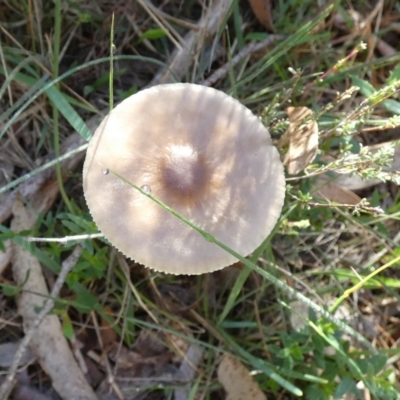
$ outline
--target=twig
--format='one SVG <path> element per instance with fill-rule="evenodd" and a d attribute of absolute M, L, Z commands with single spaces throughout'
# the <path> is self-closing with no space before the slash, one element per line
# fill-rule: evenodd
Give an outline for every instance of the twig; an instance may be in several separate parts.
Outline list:
<path fill-rule="evenodd" d="M 116 382 L 108 357 L 103 357 L 102 363 L 105 367 L 107 371 L 107 382 L 112 388 L 117 396 L 119 400 L 126 400 L 121 390 Z M 91 314 L 92 319 L 98 341 L 103 354 L 105 354 L 104 344 L 102 338 L 100 331 L 99 325 L 97 320 L 96 313 L 92 311 Z"/>
<path fill-rule="evenodd" d="M 179 26 L 181 26 L 188 29 L 197 31 L 200 29 L 195 23 L 177 18 L 176 18 L 165 12 L 158 7 L 152 4 L 150 1 L 146 0 L 142 0 L 142 3 L 146 6 L 148 10 L 150 10 L 156 15 L 159 17 L 163 17 L 166 20 L 170 21 Z"/>
<path fill-rule="evenodd" d="M 358 204 L 344 204 L 334 203 L 336 204 L 328 203 L 320 203 L 309 201 L 303 200 L 293 194 L 289 193 L 291 197 L 303 204 L 313 207 L 317 207 L 342 208 L 353 209 L 353 213 L 356 213 L 362 211 L 369 213 L 376 214 L 383 214 L 384 212 L 381 207 L 374 207 L 370 206 L 366 199 L 362 199 Z"/>
<path fill-rule="evenodd" d="M 218 69 L 209 77 L 201 82 L 199 84 L 206 86 L 213 86 L 216 82 L 222 78 L 228 73 L 230 68 L 237 65 L 240 61 L 254 53 L 263 49 L 268 46 L 272 43 L 276 41 L 285 39 L 285 36 L 281 35 L 269 35 L 267 38 L 260 42 L 253 41 L 249 43 L 237 54 L 227 63 Z"/>
<path fill-rule="evenodd" d="M 27 240 L 29 242 L 48 242 L 67 243 L 73 241 L 79 240 L 80 241 L 88 239 L 90 239 L 101 238 L 105 236 L 101 233 L 97 233 L 93 234 L 86 234 L 69 236 L 53 238 L 35 237 L 28 237 Z"/>
<path fill-rule="evenodd" d="M 183 39 L 185 45 L 180 48 L 176 47 L 168 63 L 170 67 L 168 70 L 162 70 L 157 73 L 148 86 L 150 87 L 162 83 L 167 83 L 174 82 L 174 76 L 180 79 L 187 73 L 190 64 L 200 51 L 201 47 L 199 44 L 203 43 L 208 38 L 213 37 L 220 27 L 222 20 L 232 4 L 233 0 L 214 0 L 208 10 L 206 10 L 205 15 L 197 22 L 198 31 L 191 31 L 186 34 Z"/>

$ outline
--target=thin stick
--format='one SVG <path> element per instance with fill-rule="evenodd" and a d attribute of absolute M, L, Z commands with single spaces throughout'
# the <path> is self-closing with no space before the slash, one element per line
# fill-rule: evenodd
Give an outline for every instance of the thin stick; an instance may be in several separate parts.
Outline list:
<path fill-rule="evenodd" d="M 353 212 L 356 213 L 362 211 L 367 213 L 376 214 L 383 214 L 384 212 L 382 208 L 378 206 L 379 207 L 373 207 L 369 205 L 369 203 L 362 200 L 358 204 L 334 203 L 320 203 L 309 201 L 303 200 L 296 196 L 292 194 L 290 194 L 291 197 L 303 204 L 307 206 L 314 207 L 343 208 L 349 209 L 353 209 Z"/>
<path fill-rule="evenodd" d="M 199 83 L 205 86 L 212 86 L 219 80 L 228 74 L 229 70 L 233 67 L 237 65 L 240 61 L 254 53 L 263 49 L 268 46 L 272 43 L 276 41 L 285 39 L 285 36 L 281 35 L 269 35 L 267 38 L 260 42 L 253 41 L 249 43 L 237 54 L 227 63 L 214 72 L 211 76 Z"/>
<path fill-rule="evenodd" d="M 27 237 L 27 241 L 30 242 L 48 242 L 67 243 L 73 241 L 79 240 L 80 241 L 89 239 L 102 238 L 105 236 L 101 233 L 96 233 L 94 234 L 86 234 L 69 236 L 52 238 L 36 237 Z"/>

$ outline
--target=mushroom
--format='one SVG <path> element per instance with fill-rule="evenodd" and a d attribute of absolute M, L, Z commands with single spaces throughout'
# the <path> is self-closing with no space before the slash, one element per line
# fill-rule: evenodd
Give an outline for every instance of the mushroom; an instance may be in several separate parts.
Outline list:
<path fill-rule="evenodd" d="M 128 257 L 154 270 L 175 274 L 199 274 L 218 270 L 237 261 L 234 257 L 208 240 L 149 198 L 118 177 L 120 176 L 151 194 L 240 254 L 246 256 L 255 250 L 269 234 L 279 218 L 284 201 L 285 185 L 283 168 L 278 151 L 272 144 L 269 132 L 252 112 L 236 100 L 221 91 L 194 84 L 179 83 L 159 85 L 142 91 L 124 100 L 110 112 L 97 129 L 89 145 L 83 169 L 84 194 L 91 214 L 99 229 L 114 246 Z"/>

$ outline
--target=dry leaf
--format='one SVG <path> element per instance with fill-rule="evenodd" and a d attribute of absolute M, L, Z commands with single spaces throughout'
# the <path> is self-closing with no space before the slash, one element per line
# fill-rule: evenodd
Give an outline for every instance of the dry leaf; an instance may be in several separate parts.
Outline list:
<path fill-rule="evenodd" d="M 62 330 L 60 321 L 56 315 L 47 315 L 33 335 L 29 345 L 43 369 L 51 379 L 54 388 L 62 398 L 96 400 L 95 395 L 78 366 L 72 354 Z M 12 258 L 14 279 L 18 285 L 24 284 L 24 289 L 19 296 L 18 303 L 18 312 L 22 316 L 24 331 L 27 332 L 34 325 L 37 318 L 37 308 L 41 308 L 46 298 L 49 294 L 39 261 L 32 254 L 13 242 L 13 249 Z M 14 216 L 11 222 L 11 230 L 16 233 L 26 230 L 32 229 L 38 216 L 33 210 L 25 208 L 18 196 L 13 207 Z M 29 273 L 29 280 L 25 279 Z"/>
<path fill-rule="evenodd" d="M 196 371 L 197 373 L 197 368 L 200 363 L 203 356 L 203 352 L 201 348 L 196 345 L 192 344 L 188 349 L 186 353 L 185 357 L 182 362 L 177 373 L 178 377 L 182 379 L 183 382 L 191 382 L 195 377 Z M 190 387 L 181 387 L 174 390 L 174 400 L 184 400 L 189 399 L 190 395 L 189 391 Z"/>
<path fill-rule="evenodd" d="M 129 370 L 132 377 L 143 377 L 143 366 L 152 367 L 145 370 L 145 374 L 149 375 L 151 370 L 153 374 L 159 369 L 171 361 L 172 353 L 167 351 L 161 354 L 145 357 L 138 352 L 128 349 L 115 342 L 110 347 L 108 353 L 109 359 L 116 363 L 119 369 L 124 370 Z"/>
<path fill-rule="evenodd" d="M 312 119 L 313 112 L 308 107 L 288 107 L 287 111 L 290 123 L 289 127 L 284 136 L 284 139 L 289 142 L 289 148 L 284 160 L 284 164 L 291 175 L 296 175 L 307 167 L 314 159 L 318 150 L 318 126 L 316 121 Z"/>
<path fill-rule="evenodd" d="M 100 333 L 102 341 L 103 347 L 107 348 L 112 345 L 112 344 L 118 340 L 117 335 L 115 331 L 113 326 L 104 318 L 102 318 L 101 321 L 101 328 Z M 105 313 L 111 316 L 112 312 L 111 307 L 107 306 L 103 309 Z"/>
<path fill-rule="evenodd" d="M 269 31 L 274 32 L 274 28 L 272 19 L 271 8 L 271 1 L 269 0 L 249 0 L 249 2 L 253 12 L 260 23 Z"/>
<path fill-rule="evenodd" d="M 317 180 L 312 189 L 313 196 L 328 200 L 332 202 L 355 205 L 361 201 L 360 197 L 352 191 L 334 182 L 325 181 L 323 178 Z"/>
<path fill-rule="evenodd" d="M 12 363 L 20 345 L 20 341 L 16 342 L 11 342 L 0 344 L 0 367 L 5 368 L 10 367 Z M 30 362 L 35 359 L 35 358 L 30 349 L 31 348 L 27 348 L 19 362 L 18 366 L 21 366 Z"/>
<path fill-rule="evenodd" d="M 261 390 L 258 385 L 253 379 L 247 370 L 239 360 L 229 355 L 224 355 L 219 365 L 217 373 L 219 381 L 227 393 L 226 400 L 266 400 L 266 396 Z"/>
<path fill-rule="evenodd" d="M 350 190 L 362 190 L 370 187 L 375 186 L 382 182 L 382 181 L 376 178 L 364 179 L 357 175 L 353 174 L 334 174 L 335 178 L 335 182 L 342 187 L 346 188 Z"/>
<path fill-rule="evenodd" d="M 335 179 L 335 183 L 343 188 L 348 189 L 352 191 L 356 191 L 366 189 L 377 185 L 382 182 L 381 180 L 376 178 L 364 179 L 357 175 L 353 173 L 339 173 L 335 172 L 333 175 Z M 400 171 L 400 144 L 395 149 L 393 160 L 390 168 L 384 168 L 384 171 L 389 171 L 396 172 Z M 389 142 L 385 142 L 365 147 L 364 150 L 373 153 L 380 149 L 384 148 L 393 144 L 393 140 Z M 335 160 L 334 158 L 326 154 L 321 157 L 321 160 L 327 164 Z M 332 176 L 328 176 L 328 174 L 325 174 L 321 177 L 327 180 L 328 179 L 332 179 Z"/>
<path fill-rule="evenodd" d="M 297 300 L 295 300 L 290 303 L 290 320 L 292 328 L 296 331 L 302 330 L 305 326 L 309 326 L 307 321 L 309 317 L 309 308 L 307 304 L 306 305 L 303 301 Z"/>
<path fill-rule="evenodd" d="M 394 156 L 393 161 L 391 167 L 391 171 L 400 171 L 400 145 L 397 145 L 395 148 Z"/>

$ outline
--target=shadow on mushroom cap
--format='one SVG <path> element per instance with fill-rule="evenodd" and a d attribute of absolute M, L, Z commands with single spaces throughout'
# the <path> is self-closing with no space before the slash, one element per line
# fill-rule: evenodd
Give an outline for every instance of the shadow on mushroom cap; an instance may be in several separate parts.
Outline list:
<path fill-rule="evenodd" d="M 272 145 L 268 131 L 251 111 L 223 92 L 193 84 L 166 84 L 144 90 L 124 100 L 105 118 L 93 136 L 87 152 L 83 173 L 84 193 L 90 211 L 97 225 L 107 239 L 125 255 L 155 270 L 176 274 L 199 274 L 220 269 L 235 262 L 235 258 L 214 244 L 206 241 L 201 235 L 113 174 L 104 174 L 103 165 L 138 186 L 146 187 L 157 198 L 237 252 L 245 256 L 255 250 L 272 230 L 280 214 L 284 199 L 285 187 L 283 168 L 277 149 Z"/>

